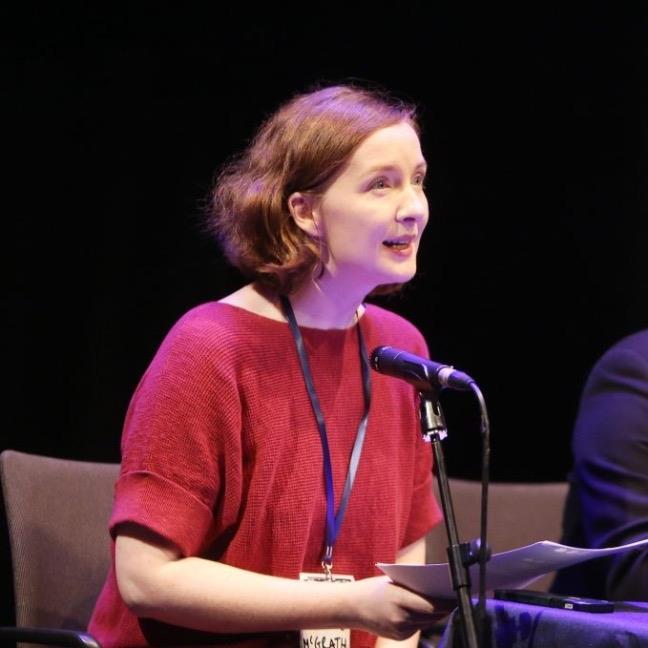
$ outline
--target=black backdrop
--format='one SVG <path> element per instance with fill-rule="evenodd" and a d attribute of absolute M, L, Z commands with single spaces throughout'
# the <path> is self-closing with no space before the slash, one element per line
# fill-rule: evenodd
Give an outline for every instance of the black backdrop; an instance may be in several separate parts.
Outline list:
<path fill-rule="evenodd" d="M 648 25 L 644 14 L 591 6 L 578 15 L 549 9 L 479 14 L 410 2 L 396 6 L 315 4 L 294 8 L 187 5 L 88 3 L 43 3 L 2 15 L 2 99 L 5 166 L 4 214 L 3 371 L 2 447 L 80 459 L 118 461 L 121 424 L 130 394 L 169 326 L 190 306 L 225 295 L 242 283 L 200 228 L 200 205 L 218 165 L 247 141 L 257 123 L 282 100 L 316 82 L 362 78 L 383 84 L 423 105 L 424 147 L 431 166 L 429 192 L 433 217 L 420 253 L 421 272 L 412 289 L 387 304 L 420 326 L 436 359 L 454 364 L 476 377 L 486 396 L 492 419 L 494 479 L 563 480 L 570 463 L 569 436 L 583 382 L 592 363 L 613 340 L 648 325 L 648 230 L 646 223 Z M 450 431 L 446 452 L 452 474 L 477 477 L 480 446 L 475 406 L 467 394 L 443 394 Z"/>

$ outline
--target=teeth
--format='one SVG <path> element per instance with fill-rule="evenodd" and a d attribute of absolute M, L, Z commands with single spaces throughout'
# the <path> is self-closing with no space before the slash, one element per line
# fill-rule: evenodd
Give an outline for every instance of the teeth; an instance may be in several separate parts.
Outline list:
<path fill-rule="evenodd" d="M 394 247 L 404 248 L 409 245 L 409 241 L 384 241 L 385 246 Z"/>

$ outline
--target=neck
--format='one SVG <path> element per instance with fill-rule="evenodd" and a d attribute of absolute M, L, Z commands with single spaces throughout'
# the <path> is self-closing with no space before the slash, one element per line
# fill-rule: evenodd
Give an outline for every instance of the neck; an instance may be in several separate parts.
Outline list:
<path fill-rule="evenodd" d="M 365 294 L 354 294 L 336 289 L 324 280 L 309 280 L 289 296 L 298 324 L 309 327 L 325 329 L 344 329 L 353 325 L 361 314 L 362 304 Z"/>

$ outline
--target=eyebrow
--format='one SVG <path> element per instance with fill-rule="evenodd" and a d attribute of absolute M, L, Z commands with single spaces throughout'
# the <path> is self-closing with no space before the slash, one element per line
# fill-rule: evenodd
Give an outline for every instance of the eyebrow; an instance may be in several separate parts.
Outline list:
<path fill-rule="evenodd" d="M 379 165 L 372 167 L 366 171 L 363 175 L 371 175 L 377 172 L 386 172 L 399 171 L 400 167 L 396 165 L 390 164 L 383 165 Z M 415 170 L 427 170 L 427 163 L 424 159 L 415 166 Z"/>

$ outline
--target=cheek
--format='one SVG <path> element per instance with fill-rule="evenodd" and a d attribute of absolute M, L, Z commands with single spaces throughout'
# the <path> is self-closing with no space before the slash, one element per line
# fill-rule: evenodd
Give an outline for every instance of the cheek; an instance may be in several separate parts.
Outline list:
<path fill-rule="evenodd" d="M 383 240 L 385 233 L 385 227 L 371 217 L 359 216 L 357 214 L 347 213 L 340 219 L 329 230 L 332 239 L 336 239 L 338 242 L 343 241 L 351 245 L 356 241 Z"/>
<path fill-rule="evenodd" d="M 344 201 L 330 199 L 325 204 L 326 208 L 321 214 L 327 240 L 333 247 L 354 248 L 356 252 L 361 251 L 359 247 L 365 249 L 370 246 L 380 243 L 385 239 L 391 223 L 389 212 L 383 203 L 376 205 L 346 197 Z"/>
<path fill-rule="evenodd" d="M 429 214 L 426 209 L 426 213 L 425 216 L 422 220 L 420 226 L 420 231 L 423 232 L 427 226 L 429 222 Z"/>

